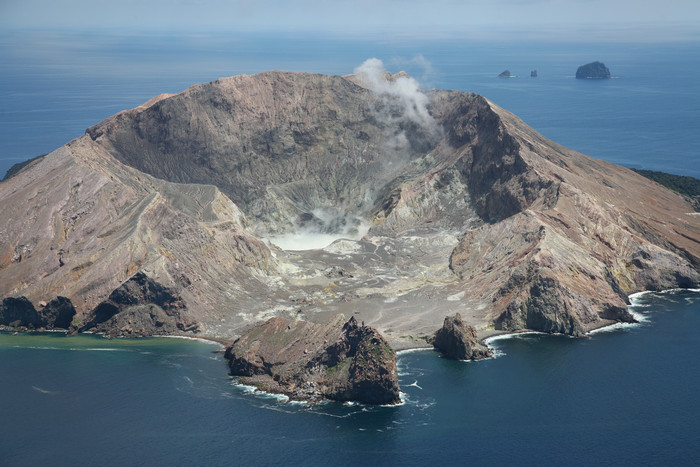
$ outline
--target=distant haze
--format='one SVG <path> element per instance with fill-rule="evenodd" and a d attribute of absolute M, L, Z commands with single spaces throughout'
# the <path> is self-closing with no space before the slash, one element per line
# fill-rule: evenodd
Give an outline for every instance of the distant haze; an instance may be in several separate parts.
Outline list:
<path fill-rule="evenodd" d="M 437 0 L 430 2 L 414 0 L 349 0 L 331 1 L 293 0 L 127 0 L 116 2 L 112 0 L 69 0 L 49 3 L 44 0 L 0 1 L 0 29 L 84 29 L 93 30 L 112 29 L 150 31 L 155 32 L 169 30 L 212 32 L 216 30 L 231 32 L 254 31 L 328 31 L 356 36 L 378 34 L 385 34 L 433 37 L 458 34 L 472 37 L 493 38 L 504 36 L 526 36 L 531 38 L 556 36 L 573 40 L 620 40 L 625 41 L 700 40 L 700 2 L 695 0 L 496 0 L 487 2 L 472 0 Z"/>

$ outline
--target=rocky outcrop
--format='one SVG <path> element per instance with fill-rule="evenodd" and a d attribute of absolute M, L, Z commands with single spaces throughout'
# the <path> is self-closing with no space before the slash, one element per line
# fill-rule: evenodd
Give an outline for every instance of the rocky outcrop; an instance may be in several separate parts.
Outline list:
<path fill-rule="evenodd" d="M 71 326 L 76 313 L 76 311 L 71 301 L 67 297 L 58 296 L 50 301 L 39 310 L 39 313 L 45 323 L 45 327 L 50 328 L 69 329 Z"/>
<path fill-rule="evenodd" d="M 199 325 L 188 319 L 186 313 L 187 309 L 182 299 L 178 294 L 147 277 L 144 273 L 140 272 L 133 276 L 110 294 L 107 300 L 99 304 L 88 316 L 88 320 L 79 328 L 80 332 L 89 331 L 103 333 L 113 337 L 118 336 L 131 337 L 157 335 L 169 335 L 190 332 L 196 333 Z"/>
<path fill-rule="evenodd" d="M 294 399 L 316 401 L 324 398 L 341 401 L 357 401 L 370 404 L 391 404 L 399 402 L 399 390 L 395 353 L 384 338 L 373 328 L 358 324 L 354 316 L 341 327 L 342 317 L 325 326 L 303 321 L 273 318 L 252 328 L 226 349 L 225 357 L 229 360 L 232 375 L 240 377 L 242 382 L 254 385 L 265 391 L 285 394 Z"/>
<path fill-rule="evenodd" d="M 42 321 L 32 303 L 25 297 L 6 297 L 0 306 L 0 324 L 12 327 L 23 327 L 33 329 L 42 327 Z"/>
<path fill-rule="evenodd" d="M 432 337 L 429 342 L 445 356 L 452 359 L 461 360 L 477 360 L 492 357 L 492 351 L 478 341 L 475 329 L 471 326 L 464 323 L 459 312 L 454 315 L 445 317 L 443 325 Z"/>
<path fill-rule="evenodd" d="M 576 76 L 577 79 L 608 79 L 612 77 L 609 70 L 602 62 L 595 61 L 581 66 L 577 69 Z"/>
<path fill-rule="evenodd" d="M 26 297 L 8 297 L 4 299 L 0 305 L 0 325 L 16 328 L 24 328 L 33 330 L 40 329 L 68 329 L 71 325 L 74 316 L 76 312 L 70 300 L 65 297 L 60 296 L 55 298 L 48 303 L 41 303 L 38 311 Z"/>

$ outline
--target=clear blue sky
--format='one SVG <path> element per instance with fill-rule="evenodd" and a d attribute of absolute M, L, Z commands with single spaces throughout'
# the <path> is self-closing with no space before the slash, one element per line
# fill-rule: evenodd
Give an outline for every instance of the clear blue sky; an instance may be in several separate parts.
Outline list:
<path fill-rule="evenodd" d="M 461 36 L 496 37 L 502 34 L 581 39 L 646 41 L 684 39 L 700 40 L 700 0 L 366 0 L 313 1 L 309 0 L 0 0 L 0 31 L 40 29 L 104 29 L 121 30 L 199 32 L 285 31 L 330 32 L 345 35 L 405 34 L 420 37 Z"/>

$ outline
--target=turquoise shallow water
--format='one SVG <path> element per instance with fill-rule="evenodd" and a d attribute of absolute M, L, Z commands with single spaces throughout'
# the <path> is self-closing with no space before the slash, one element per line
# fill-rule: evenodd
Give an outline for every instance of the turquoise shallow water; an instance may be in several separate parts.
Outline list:
<path fill-rule="evenodd" d="M 644 318 L 640 325 L 624 326 L 581 339 L 535 334 L 492 342 L 501 356 L 482 362 L 458 362 L 442 359 L 433 350 L 402 353 L 399 358 L 400 381 L 404 392 L 404 404 L 394 407 L 370 407 L 332 403 L 310 406 L 254 393 L 233 383 L 215 344 L 175 339 L 108 340 L 97 336 L 64 337 L 60 334 L 0 335 L 0 392 L 2 411 L 0 464 L 5 465 L 279 465 L 283 464 L 334 465 L 384 464 L 389 465 L 460 464 L 468 461 L 488 465 L 540 465 L 544 462 L 574 465 L 692 465 L 700 454 L 700 406 L 696 397 L 700 386 L 700 336 L 700 292 L 676 291 L 639 297 L 633 310 Z"/>

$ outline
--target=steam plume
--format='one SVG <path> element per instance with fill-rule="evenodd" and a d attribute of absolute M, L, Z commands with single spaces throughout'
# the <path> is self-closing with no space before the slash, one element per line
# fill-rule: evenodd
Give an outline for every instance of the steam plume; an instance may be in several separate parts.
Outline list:
<path fill-rule="evenodd" d="M 406 118 L 435 135 L 438 131 L 438 124 L 428 112 L 429 97 L 421 91 L 418 82 L 404 73 L 399 73 L 392 76 L 390 72 L 385 70 L 383 62 L 377 58 L 370 58 L 355 69 L 354 73 L 363 84 L 381 97 L 388 98 L 387 101 L 394 106 L 398 105 L 398 109 L 402 118 Z"/>

